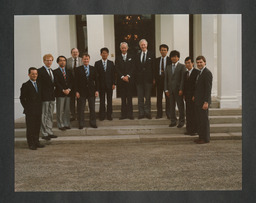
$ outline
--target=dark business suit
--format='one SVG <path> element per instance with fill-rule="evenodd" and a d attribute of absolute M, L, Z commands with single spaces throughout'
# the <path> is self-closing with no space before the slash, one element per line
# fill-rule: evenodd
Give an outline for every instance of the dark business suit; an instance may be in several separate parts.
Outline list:
<path fill-rule="evenodd" d="M 200 71 L 194 68 L 193 69 L 190 75 L 189 76 L 189 71 L 186 71 L 184 77 L 184 89 L 183 94 L 185 98 L 186 104 L 186 128 L 187 132 L 193 134 L 193 133 L 197 133 L 197 129 L 195 111 L 195 103 L 192 99 L 192 98 L 194 95 L 195 89 L 196 79 Z"/>
<path fill-rule="evenodd" d="M 39 137 L 41 122 L 42 107 L 41 94 L 41 88 L 39 83 L 37 82 L 38 93 L 36 90 L 34 86 L 30 80 L 29 80 L 21 86 L 20 101 L 24 109 L 24 111 L 26 122 L 26 132 L 27 142 L 29 147 L 35 146 L 36 148 L 39 143 Z"/>
<path fill-rule="evenodd" d="M 122 54 L 118 55 L 115 62 L 115 66 L 117 75 L 117 84 L 120 89 L 121 95 L 121 117 L 124 118 L 132 118 L 133 116 L 132 96 L 132 93 L 134 85 L 134 60 L 131 55 L 127 53 L 126 59 L 124 61 Z M 129 78 L 129 82 L 126 82 L 122 80 L 122 76 L 123 78 L 124 76 L 128 76 Z"/>
<path fill-rule="evenodd" d="M 105 118 L 106 111 L 105 106 L 105 95 L 107 95 L 107 118 L 111 118 L 112 114 L 112 99 L 113 91 L 112 86 L 115 85 L 115 67 L 113 61 L 109 60 L 107 60 L 106 71 L 104 69 L 102 60 L 100 60 L 95 62 L 95 67 L 98 73 L 99 81 L 99 89 L 100 103 L 100 107 L 99 114 L 100 120 L 104 120 Z"/>
<path fill-rule="evenodd" d="M 147 51 L 145 62 L 141 62 L 141 51 L 140 53 L 136 55 L 135 62 L 135 67 L 136 65 L 135 72 L 135 82 L 137 87 L 138 101 L 139 113 L 139 117 L 147 116 L 151 116 L 151 95 L 152 85 L 154 77 L 154 58 L 153 54 L 149 51 Z M 145 104 L 144 101 L 144 97 L 145 99 Z"/>
<path fill-rule="evenodd" d="M 179 125 L 184 125 L 185 120 L 184 115 L 184 105 L 183 96 L 179 96 L 179 92 L 180 90 L 183 91 L 184 79 L 184 74 L 186 70 L 185 65 L 178 62 L 174 71 L 174 74 L 172 71 L 172 64 L 171 64 L 166 67 L 165 76 L 165 92 L 167 89 L 170 95 L 170 107 L 171 119 L 171 123 L 175 123 L 176 125 L 177 120 L 175 110 L 176 102 L 178 107 L 179 113 Z"/>
<path fill-rule="evenodd" d="M 75 65 L 74 59 L 71 57 L 67 59 L 67 61 L 66 65 L 67 69 L 71 71 L 72 73 L 73 78 L 72 85 L 74 88 L 75 84 L 75 79 L 74 81 L 75 75 L 75 68 L 76 68 L 82 65 L 82 58 L 80 57 L 78 57 L 76 63 L 76 67 L 74 67 Z M 75 91 L 72 91 L 71 89 L 70 95 L 71 93 L 70 102 L 70 110 L 72 118 L 76 119 L 76 100 Z"/>
<path fill-rule="evenodd" d="M 84 111 L 86 102 L 86 98 L 88 100 L 90 112 L 90 125 L 96 125 L 95 104 L 95 92 L 98 91 L 98 81 L 97 72 L 94 66 L 89 66 L 89 74 L 88 79 L 85 73 L 85 70 L 84 65 L 78 67 L 75 71 L 75 86 L 76 92 L 80 93 L 80 97 L 78 100 L 78 119 L 79 125 L 80 127 L 84 127 Z"/>
<path fill-rule="evenodd" d="M 155 65 L 155 72 L 154 70 L 155 76 L 155 81 L 157 93 L 157 117 L 162 117 L 162 101 L 164 90 L 164 85 L 165 71 L 167 66 L 171 64 L 171 61 L 169 57 L 167 55 L 166 58 L 166 64 L 164 68 L 164 72 L 163 73 L 161 69 L 162 61 L 162 57 L 160 57 L 156 58 Z M 170 102 L 169 98 L 165 95 L 166 105 L 165 109 L 167 117 L 170 118 Z"/>
<path fill-rule="evenodd" d="M 210 128 L 208 114 L 208 110 L 209 109 L 205 110 L 202 109 L 204 102 L 208 102 L 208 108 L 211 103 L 211 99 L 212 79 L 212 74 L 208 68 L 204 68 L 198 76 L 196 83 L 195 90 L 195 105 L 198 130 L 199 139 L 209 143 L 210 139 Z"/>
<path fill-rule="evenodd" d="M 63 90 L 69 89 L 72 90 L 72 81 L 73 75 L 72 77 L 72 72 L 66 68 L 64 68 L 65 72 L 65 78 L 62 71 L 60 68 L 58 68 L 54 70 L 55 83 L 56 89 L 55 87 L 56 106 L 57 122 L 58 128 L 70 127 L 70 103 L 71 91 L 68 95 L 64 94 Z"/>
<path fill-rule="evenodd" d="M 53 130 L 52 132 L 53 124 L 53 115 L 55 103 L 55 98 L 54 91 L 55 87 L 53 71 L 51 70 L 52 79 L 50 76 L 48 70 L 47 72 L 44 66 L 38 69 L 38 81 L 41 85 L 42 97 L 42 121 L 41 130 L 42 136 L 46 136 L 53 135 Z"/>

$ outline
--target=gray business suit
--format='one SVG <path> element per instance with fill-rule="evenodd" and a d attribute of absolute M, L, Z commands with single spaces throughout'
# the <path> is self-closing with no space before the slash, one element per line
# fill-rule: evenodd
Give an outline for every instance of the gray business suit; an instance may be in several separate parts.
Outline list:
<path fill-rule="evenodd" d="M 176 102 L 178 107 L 179 113 L 179 124 L 182 125 L 183 125 L 185 121 L 184 116 L 184 106 L 183 95 L 181 96 L 179 96 L 179 91 L 182 90 L 183 92 L 184 80 L 184 74 L 186 71 L 185 65 L 178 62 L 174 72 L 173 74 L 172 69 L 172 64 L 166 66 L 165 75 L 165 91 L 167 91 L 168 90 L 170 94 L 170 107 L 171 119 L 171 123 L 177 123 L 177 120 L 175 110 Z"/>
<path fill-rule="evenodd" d="M 69 93 L 71 94 L 70 101 L 70 108 L 71 116 L 74 118 L 76 118 L 76 114 L 75 103 L 76 99 L 74 90 Z M 67 59 L 66 68 L 72 72 L 72 77 L 73 75 L 72 81 L 72 85 L 74 88 L 75 82 L 75 75 L 74 66 L 74 62 L 72 57 L 71 57 Z M 79 57 L 78 56 L 77 61 L 76 67 L 78 67 L 84 64 L 82 64 L 82 59 L 83 58 Z"/>

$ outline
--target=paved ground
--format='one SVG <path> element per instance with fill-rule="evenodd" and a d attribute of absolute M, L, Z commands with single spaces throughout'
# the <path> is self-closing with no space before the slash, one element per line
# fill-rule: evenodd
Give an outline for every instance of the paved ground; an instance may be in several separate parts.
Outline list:
<path fill-rule="evenodd" d="M 24 146 L 16 146 L 15 151 L 15 191 L 155 191 L 162 190 L 166 191 L 175 190 L 242 190 L 242 140 L 221 140 L 219 141 L 212 141 L 208 144 L 202 145 L 195 144 L 191 141 L 173 141 L 146 143 L 102 143 L 92 144 L 88 143 L 74 144 L 53 143 L 35 151 L 29 150 Z"/>

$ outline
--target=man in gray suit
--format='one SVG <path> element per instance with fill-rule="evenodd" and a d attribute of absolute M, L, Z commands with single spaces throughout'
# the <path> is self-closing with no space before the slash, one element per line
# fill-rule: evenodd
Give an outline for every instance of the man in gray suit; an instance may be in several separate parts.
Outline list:
<path fill-rule="evenodd" d="M 66 69 L 72 72 L 73 79 L 72 80 L 72 85 L 74 88 L 75 80 L 75 69 L 80 66 L 82 65 L 82 59 L 83 58 L 79 57 L 79 51 L 77 48 L 73 48 L 72 47 L 71 52 L 72 57 L 68 58 L 67 60 Z M 70 107 L 71 117 L 70 119 L 71 121 L 76 120 L 76 101 L 75 92 L 73 91 L 71 91 L 70 94 L 71 95 L 70 100 Z"/>
<path fill-rule="evenodd" d="M 166 96 L 170 98 L 170 106 L 171 120 L 171 124 L 168 126 L 171 127 L 177 126 L 179 128 L 183 127 L 185 122 L 184 115 L 184 107 L 183 94 L 184 76 L 186 69 L 184 64 L 179 63 L 180 54 L 178 51 L 175 50 L 171 51 L 170 56 L 172 63 L 166 67 L 165 74 L 165 90 Z M 178 107 L 179 113 L 179 124 L 177 125 L 177 120 L 175 110 L 176 102 Z"/>

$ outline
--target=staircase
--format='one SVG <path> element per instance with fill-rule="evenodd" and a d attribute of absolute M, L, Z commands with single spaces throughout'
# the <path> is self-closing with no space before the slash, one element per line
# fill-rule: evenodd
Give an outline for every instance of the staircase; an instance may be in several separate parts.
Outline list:
<path fill-rule="evenodd" d="M 87 107 L 85 113 L 86 127 L 80 131 L 78 128 L 78 122 L 74 121 L 71 123 L 72 129 L 64 131 L 60 131 L 57 127 L 56 120 L 56 116 L 54 113 L 54 126 L 53 133 L 59 137 L 48 142 L 55 143 L 73 143 L 90 142 L 94 143 L 103 142 L 141 142 L 160 141 L 171 140 L 175 141 L 192 140 L 198 136 L 188 136 L 184 135 L 185 127 L 180 129 L 176 127 L 169 128 L 170 120 L 166 119 L 165 112 L 163 113 L 164 117 L 161 119 L 155 119 L 156 115 L 156 98 L 151 98 L 152 119 L 142 119 L 138 120 L 138 111 L 137 98 L 133 98 L 134 118 L 136 119 L 132 120 L 127 119 L 123 120 L 119 120 L 121 113 L 121 99 L 114 99 L 113 102 L 113 115 L 112 113 L 113 120 L 111 121 L 106 120 L 102 121 L 97 120 L 98 129 L 96 129 L 89 127 L 89 113 Z M 242 108 L 234 109 L 219 109 L 219 104 L 214 98 L 209 110 L 210 126 L 211 140 L 241 139 L 242 135 Z M 15 145 L 22 145 L 26 144 L 26 132 L 25 117 L 15 120 Z M 42 140 L 42 142 L 47 142 L 47 141 Z M 98 118 L 98 113 L 96 113 L 96 114 Z"/>

